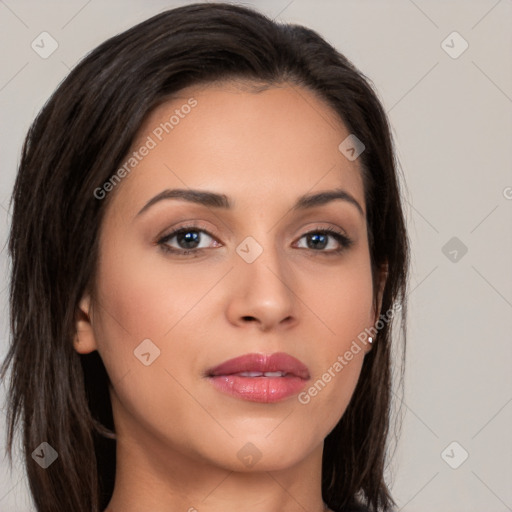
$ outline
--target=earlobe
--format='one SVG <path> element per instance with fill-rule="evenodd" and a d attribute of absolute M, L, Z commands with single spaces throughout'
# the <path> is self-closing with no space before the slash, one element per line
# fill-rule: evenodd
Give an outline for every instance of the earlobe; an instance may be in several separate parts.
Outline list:
<path fill-rule="evenodd" d="M 76 309 L 75 316 L 75 334 L 73 344 L 75 349 L 78 353 L 85 354 L 92 352 L 97 349 L 96 341 L 92 324 L 92 312 L 90 295 L 86 294 L 81 299 Z"/>

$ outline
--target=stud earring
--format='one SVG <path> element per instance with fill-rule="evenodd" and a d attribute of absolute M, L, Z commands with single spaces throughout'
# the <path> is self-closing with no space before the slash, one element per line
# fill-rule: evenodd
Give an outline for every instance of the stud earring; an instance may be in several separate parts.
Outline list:
<path fill-rule="evenodd" d="M 370 344 L 373 342 L 373 338 L 371 337 L 370 338 L 369 336 L 368 341 Z"/>

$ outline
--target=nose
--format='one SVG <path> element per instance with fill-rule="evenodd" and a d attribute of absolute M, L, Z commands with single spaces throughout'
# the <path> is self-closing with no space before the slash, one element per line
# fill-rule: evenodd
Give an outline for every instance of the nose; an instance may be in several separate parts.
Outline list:
<path fill-rule="evenodd" d="M 240 327 L 250 326 L 254 324 L 263 332 L 273 330 L 290 328 L 298 322 L 298 299 L 294 287 L 292 271 L 277 250 L 266 244 L 263 251 L 254 262 L 248 263 L 238 256 L 231 276 L 233 287 L 227 310 L 227 315 L 230 322 Z"/>

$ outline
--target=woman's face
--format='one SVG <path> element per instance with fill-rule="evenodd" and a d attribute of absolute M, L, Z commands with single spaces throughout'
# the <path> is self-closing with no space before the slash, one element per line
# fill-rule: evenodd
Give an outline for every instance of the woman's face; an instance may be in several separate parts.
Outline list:
<path fill-rule="evenodd" d="M 342 417 L 356 386 L 363 360 L 370 346 L 357 341 L 360 333 L 374 324 L 373 294 L 363 185 L 359 160 L 345 157 L 338 147 L 350 134 L 330 108 L 305 89 L 287 85 L 257 93 L 232 86 L 211 86 L 182 90 L 179 97 L 160 106 L 146 120 L 117 180 L 103 188 L 113 194 L 101 228 L 96 297 L 84 296 L 80 306 L 85 314 L 78 324 L 77 352 L 99 351 L 110 378 L 115 427 L 119 438 L 139 447 L 163 464 L 178 457 L 238 471 L 284 469 L 321 450 L 324 439 Z M 336 199 L 304 200 L 304 196 L 343 191 Z M 181 198 L 170 193 L 180 188 Z"/>

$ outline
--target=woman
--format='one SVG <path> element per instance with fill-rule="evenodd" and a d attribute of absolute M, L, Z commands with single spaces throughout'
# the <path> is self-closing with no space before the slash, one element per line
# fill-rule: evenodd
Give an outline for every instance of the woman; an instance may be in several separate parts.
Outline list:
<path fill-rule="evenodd" d="M 26 468 L 37 511 L 261 511 L 388 510 L 394 505 L 384 478 L 390 403 L 392 319 L 399 309 L 404 330 L 408 246 L 391 137 L 385 113 L 366 78 L 315 32 L 300 26 L 278 24 L 249 8 L 210 2 L 168 10 L 103 43 L 76 66 L 42 110 L 27 135 L 13 195 L 14 208 L 9 247 L 13 263 L 10 295 L 12 342 L 1 375 L 11 368 L 8 427 L 9 455 L 17 423 L 21 418 Z"/>

